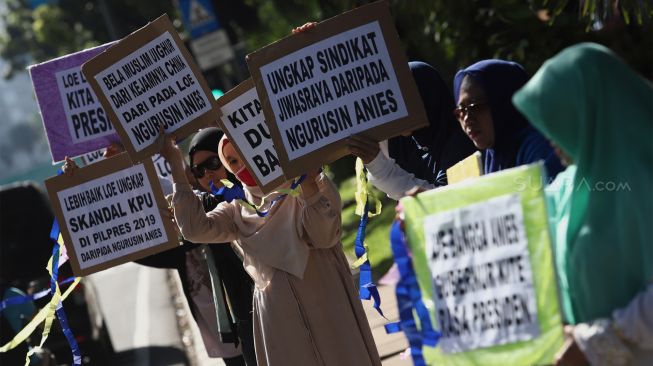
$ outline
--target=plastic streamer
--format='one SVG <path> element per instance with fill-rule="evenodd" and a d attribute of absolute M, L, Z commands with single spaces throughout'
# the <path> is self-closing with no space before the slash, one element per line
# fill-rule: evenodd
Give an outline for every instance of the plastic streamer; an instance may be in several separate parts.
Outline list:
<path fill-rule="evenodd" d="M 234 184 L 228 180 L 220 180 L 223 185 L 219 190 L 212 182 L 209 183 L 212 195 L 221 196 L 225 201 L 230 202 L 234 200 L 239 200 L 246 207 L 257 213 L 258 217 L 266 217 L 269 213 L 276 202 L 280 201 L 289 195 L 295 197 L 299 195 L 298 188 L 305 178 L 305 174 L 294 180 L 289 189 L 280 189 L 262 198 L 261 204 L 257 206 L 247 201 L 244 190 L 241 186 Z M 273 194 L 277 194 L 281 192 L 281 194 L 268 202 L 269 197 Z M 270 207 L 266 210 L 262 210 L 266 205 Z"/>
<path fill-rule="evenodd" d="M 0 313 L 7 308 L 16 305 L 22 304 L 27 302 L 34 301 L 38 300 L 50 294 L 51 294 L 51 289 L 49 288 L 38 292 L 31 295 L 22 296 L 18 296 L 12 297 L 0 302 Z M 67 284 L 75 280 L 75 277 L 71 277 L 59 282 L 59 285 Z"/>
<path fill-rule="evenodd" d="M 366 206 L 374 206 L 374 211 L 368 211 L 368 217 L 372 217 L 381 213 L 382 209 L 382 202 L 369 190 L 366 172 L 363 161 L 358 157 L 355 164 L 356 180 L 357 189 L 355 193 L 356 207 L 355 213 L 360 216 L 363 216 L 363 212 Z"/>
<path fill-rule="evenodd" d="M 423 345 L 435 347 L 439 340 L 441 334 L 433 328 L 428 310 L 423 302 L 417 279 L 407 247 L 404 234 L 402 230 L 400 221 L 395 221 L 392 226 L 390 236 L 392 251 L 400 273 L 400 279 L 396 287 L 396 294 L 400 320 L 401 321 L 384 325 L 388 334 L 403 331 L 409 342 L 411 356 L 415 366 L 426 366 L 422 350 Z M 419 316 L 421 331 L 417 329 L 417 325 L 413 314 L 413 310 Z"/>
<path fill-rule="evenodd" d="M 71 349 L 73 360 L 73 366 L 77 366 L 81 365 L 81 351 L 72 331 L 68 324 L 68 320 L 63 305 L 63 301 L 58 301 L 55 311 L 56 316 L 60 323 L 63 333 L 67 340 Z M 60 239 L 60 232 L 58 222 L 55 218 L 50 236 L 54 240 L 54 245 L 52 258 L 53 262 L 52 267 L 50 284 L 52 293 L 59 291 L 58 282 L 58 270 L 60 266 L 59 262 L 60 258 L 60 250 L 61 246 L 58 239 Z"/>
<path fill-rule="evenodd" d="M 28 338 L 41 323 L 45 322 L 39 346 L 33 348 L 27 353 L 25 366 L 29 365 L 31 356 L 41 349 L 49 335 L 54 318 L 57 312 L 57 308 L 61 308 L 63 299 L 64 301 L 76 287 L 81 278 L 76 277 L 70 278 L 60 283 L 63 284 L 73 282 L 62 295 L 55 275 L 58 275 L 58 267 L 66 261 L 66 256 L 59 262 L 59 244 L 62 240 L 59 231 L 59 226 L 55 219 L 50 235 L 50 239 L 55 243 L 53 250 L 53 255 L 48 262 L 47 269 L 51 279 L 51 288 L 23 298 L 12 298 L 7 300 L 6 306 L 16 305 L 15 304 L 40 298 L 51 293 L 52 297 L 48 304 L 42 308 L 30 322 L 10 341 L 0 348 L 0 352 L 6 352 L 18 346 Z M 74 360 L 77 361 L 74 365 L 81 365 L 81 354 L 78 358 L 74 356 Z M 62 329 L 66 329 L 71 333 L 66 321 L 66 325 L 62 324 Z M 77 346 L 77 352 L 79 355 L 79 349 Z"/>
<path fill-rule="evenodd" d="M 357 157 L 356 164 L 356 179 L 357 189 L 355 196 L 357 204 L 356 213 L 361 216 L 355 242 L 355 252 L 357 259 L 351 267 L 360 269 L 359 280 L 359 298 L 365 300 L 372 298 L 374 302 L 373 306 L 381 316 L 385 317 L 380 307 L 381 303 L 380 295 L 376 286 L 373 281 L 372 274 L 371 265 L 368 259 L 367 248 L 365 241 L 366 227 L 370 216 L 378 215 L 381 211 L 381 203 L 368 189 L 365 169 L 361 159 Z M 376 209 L 371 213 L 369 209 L 371 203 Z"/>
<path fill-rule="evenodd" d="M 71 348 L 73 359 L 73 366 L 77 366 L 81 365 L 81 352 L 72 332 L 68 324 L 67 318 L 63 309 L 63 300 L 57 280 L 58 278 L 58 270 L 60 266 L 60 243 L 61 239 L 59 227 L 57 220 L 55 219 L 52 226 L 50 237 L 54 243 L 52 256 L 48 263 L 47 269 L 50 275 L 50 289 L 53 294 L 52 298 L 48 305 L 43 308 L 48 310 L 45 316 L 45 324 L 40 343 L 38 347 L 33 348 L 27 353 L 25 366 L 28 366 L 32 355 L 42 347 L 49 335 L 54 318 L 57 317 L 60 323 L 63 332 Z M 74 289 L 79 282 L 80 278 L 77 278 L 66 292 L 67 295 Z"/>

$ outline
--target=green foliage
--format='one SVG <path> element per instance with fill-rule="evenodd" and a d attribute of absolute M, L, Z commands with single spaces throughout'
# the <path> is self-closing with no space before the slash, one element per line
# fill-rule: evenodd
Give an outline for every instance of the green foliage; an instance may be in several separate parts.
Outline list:
<path fill-rule="evenodd" d="M 321 20 L 322 13 L 317 1 L 285 0 L 245 0 L 245 2 L 253 8 L 257 9 L 257 13 L 260 23 L 260 27 L 257 31 L 246 34 L 244 38 L 247 44 L 247 49 L 252 51 L 283 38 L 291 34 L 292 29 L 309 21 Z"/>
<path fill-rule="evenodd" d="M 653 7 L 650 0 L 469 0 L 460 1 L 439 0 L 389 0 L 396 25 L 409 59 L 419 59 L 434 64 L 449 80 L 457 69 L 484 58 L 501 58 L 520 62 L 531 74 L 547 59 L 566 46 L 583 41 L 593 41 L 602 43 L 613 49 L 638 70 L 649 77 L 653 76 Z M 101 43 L 125 36 L 166 11 L 173 19 L 179 19 L 172 1 L 104 0 L 60 0 L 52 5 L 43 5 L 34 10 L 30 9 L 26 0 L 5 0 L 5 11 L 0 15 L 6 29 L 0 33 L 0 56 L 11 63 L 7 76 L 33 62 L 39 62 Z M 227 25 L 234 42 L 245 41 L 246 51 L 250 52 L 291 34 L 291 29 L 306 22 L 323 20 L 371 1 L 360 0 L 215 0 L 214 3 L 223 24 Z M 181 23 L 177 20 L 174 25 L 181 27 Z"/>
<path fill-rule="evenodd" d="M 518 62 L 533 74 L 545 60 L 553 56 L 563 48 L 578 42 L 591 41 L 602 43 L 613 49 L 647 77 L 653 74 L 652 63 L 653 29 L 650 21 L 652 12 L 639 12 L 646 21 L 636 26 L 628 26 L 613 13 L 604 12 L 605 18 L 598 18 L 595 13 L 605 8 L 592 5 L 604 1 L 594 0 L 569 1 L 525 0 L 489 0 L 410 2 L 395 0 L 392 5 L 399 33 L 404 42 L 410 59 L 420 59 L 433 63 L 446 75 L 452 75 L 457 70 L 481 59 L 500 58 Z M 630 43 L 645 45 L 636 50 L 623 47 Z M 588 8 L 584 14 L 580 9 L 581 5 Z"/>
<path fill-rule="evenodd" d="M 467 0 L 461 1 L 439 0 L 389 0 L 394 21 L 409 60 L 421 60 L 431 63 L 439 69 L 445 78 L 450 80 L 457 69 L 467 66 L 481 59 L 498 58 L 519 62 L 531 73 L 535 72 L 543 62 L 567 46 L 580 42 L 589 41 L 602 43 L 611 48 L 639 71 L 648 77 L 653 77 L 653 29 L 652 25 L 653 9 L 649 0 L 622 0 L 618 4 L 613 0 Z M 300 1 L 266 0 L 247 0 L 249 4 L 257 8 L 261 27 L 259 31 L 247 34 L 248 50 L 252 51 L 290 34 L 290 29 L 306 22 L 323 20 L 371 1 L 343 0 Z M 627 24 L 634 16 L 638 21 Z"/>
<path fill-rule="evenodd" d="M 110 33 L 115 33 L 115 37 L 120 38 L 145 25 L 149 21 L 166 12 L 174 19 L 176 16 L 176 10 L 170 1 L 147 2 L 135 0 L 61 0 L 52 4 L 38 6 L 36 9 L 31 9 L 27 0 L 5 0 L 4 10 L 0 15 L 0 24 L 4 23 L 4 29 L 0 29 L 0 56 L 9 62 L 8 68 L 4 71 L 4 77 L 10 77 L 16 72 L 35 62 L 40 62 L 114 40 Z"/>

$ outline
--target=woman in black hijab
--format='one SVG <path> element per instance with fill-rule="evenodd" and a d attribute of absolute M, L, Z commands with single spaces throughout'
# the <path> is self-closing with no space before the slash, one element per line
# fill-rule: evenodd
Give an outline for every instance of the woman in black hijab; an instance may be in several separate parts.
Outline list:
<path fill-rule="evenodd" d="M 409 65 L 427 114 L 429 126 L 412 132 L 410 135 L 395 137 L 379 144 L 360 136 L 355 136 L 349 139 L 349 147 L 351 152 L 362 159 L 368 169 L 370 182 L 394 199 L 400 199 L 405 192 L 416 186 L 427 189 L 447 184 L 446 170 L 475 151 L 474 145 L 459 127 L 452 113 L 455 107 L 452 92 L 436 70 L 431 66 L 422 62 L 410 62 Z"/>
<path fill-rule="evenodd" d="M 159 268 L 175 268 L 179 272 L 184 292 L 194 318 L 197 323 L 209 356 L 223 358 L 227 366 L 256 366 L 256 360 L 253 340 L 252 311 L 253 282 L 243 267 L 242 261 L 234 252 L 230 245 L 211 245 L 195 244 L 185 241 L 183 246 L 139 260 L 136 263 Z M 221 179 L 227 179 L 227 173 L 218 156 L 218 144 L 224 133 L 216 128 L 206 128 L 197 133 L 191 141 L 189 148 L 190 171 L 204 191 L 196 191 L 203 204 L 205 211 L 210 211 L 220 203 L 219 198 L 210 194 L 210 181 L 219 188 Z M 241 345 L 242 357 L 236 349 L 237 344 Z"/>

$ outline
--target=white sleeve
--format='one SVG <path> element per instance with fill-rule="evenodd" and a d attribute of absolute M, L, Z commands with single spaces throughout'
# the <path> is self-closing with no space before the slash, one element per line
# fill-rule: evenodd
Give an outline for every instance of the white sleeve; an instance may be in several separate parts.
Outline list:
<path fill-rule="evenodd" d="M 427 189 L 434 189 L 434 185 L 426 181 L 415 177 L 415 175 L 404 170 L 395 163 L 394 160 L 386 156 L 382 149 L 371 162 L 365 165 L 368 171 L 368 180 L 377 188 L 385 193 L 394 200 L 398 200 L 404 196 L 405 192 L 417 186 Z"/>
<path fill-rule="evenodd" d="M 648 349 L 653 349 L 653 284 L 650 284 L 645 291 L 640 293 L 625 307 L 614 311 L 612 315 L 614 324 L 621 336 L 641 348 Z"/>
<path fill-rule="evenodd" d="M 573 336 L 579 347 L 583 352 L 591 365 L 596 366 L 608 365 L 613 366 L 627 365 L 631 363 L 634 355 L 633 350 L 642 349 L 653 349 L 653 283 L 643 292 L 638 294 L 626 307 L 615 310 L 612 315 L 612 319 L 602 318 L 586 323 L 581 323 L 575 326 Z"/>

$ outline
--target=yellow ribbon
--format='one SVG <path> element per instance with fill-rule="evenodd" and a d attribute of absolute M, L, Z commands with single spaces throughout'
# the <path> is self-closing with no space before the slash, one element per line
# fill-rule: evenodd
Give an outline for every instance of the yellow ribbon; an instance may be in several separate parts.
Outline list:
<path fill-rule="evenodd" d="M 368 217 L 372 217 L 381 213 L 382 208 L 382 204 L 381 202 L 368 187 L 368 182 L 363 162 L 360 158 L 357 158 L 355 166 L 356 176 L 356 183 L 357 189 L 355 193 L 356 207 L 355 213 L 360 216 L 363 215 L 366 202 L 367 202 L 369 211 L 368 212 Z"/>
<path fill-rule="evenodd" d="M 30 362 L 29 357 L 42 347 L 49 335 L 55 315 L 56 309 L 60 302 L 64 301 L 80 282 L 81 278 L 77 277 L 62 296 L 57 282 L 55 282 L 55 291 L 49 303 L 41 309 L 33 319 L 9 342 L 0 348 L 0 353 L 6 352 L 16 347 L 26 340 L 42 322 L 46 321 L 39 346 L 33 348 L 27 353 L 25 366 L 28 366 Z M 52 270 L 53 258 L 51 257 L 48 262 L 47 269 L 52 278 Z M 63 241 L 60 234 L 58 241 L 61 246 Z"/>
<path fill-rule="evenodd" d="M 363 245 L 365 249 L 365 253 L 359 258 L 351 264 L 350 268 L 353 269 L 355 269 L 359 267 L 363 264 L 368 260 L 368 250 L 369 250 L 368 246 L 366 242 L 364 242 Z"/>

